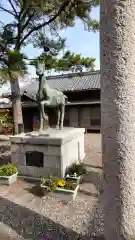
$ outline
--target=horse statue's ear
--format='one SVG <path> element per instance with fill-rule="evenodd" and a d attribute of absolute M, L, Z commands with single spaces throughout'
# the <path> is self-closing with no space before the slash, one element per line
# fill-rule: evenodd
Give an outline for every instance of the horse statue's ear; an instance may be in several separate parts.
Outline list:
<path fill-rule="evenodd" d="M 38 60 L 36 67 L 36 72 L 39 76 L 40 75 L 44 74 L 45 68 L 44 64 L 39 62 Z"/>
<path fill-rule="evenodd" d="M 41 63 L 38 59 L 37 64 L 37 66 L 35 67 L 42 69 L 44 69 L 44 63 Z"/>

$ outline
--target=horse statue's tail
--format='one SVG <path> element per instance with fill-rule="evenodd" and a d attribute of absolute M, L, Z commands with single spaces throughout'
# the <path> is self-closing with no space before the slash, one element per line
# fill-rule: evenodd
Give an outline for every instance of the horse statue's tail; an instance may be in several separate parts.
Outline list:
<path fill-rule="evenodd" d="M 65 95 L 64 94 L 65 99 L 65 103 L 67 104 L 71 103 L 68 101 L 68 97 Z"/>

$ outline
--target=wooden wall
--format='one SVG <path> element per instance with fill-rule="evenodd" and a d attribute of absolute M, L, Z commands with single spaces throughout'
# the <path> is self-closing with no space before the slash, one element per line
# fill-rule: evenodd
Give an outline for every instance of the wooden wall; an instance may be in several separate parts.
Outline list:
<path fill-rule="evenodd" d="M 100 104 L 95 104 L 91 105 L 87 105 L 75 106 L 71 106 L 69 110 L 69 126 L 76 127 L 80 127 L 85 128 L 89 130 L 100 130 L 101 121 L 100 110 Z"/>

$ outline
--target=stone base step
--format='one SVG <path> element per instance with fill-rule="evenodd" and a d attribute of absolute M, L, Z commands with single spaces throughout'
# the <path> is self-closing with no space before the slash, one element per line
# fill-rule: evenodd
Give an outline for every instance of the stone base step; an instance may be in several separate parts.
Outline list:
<path fill-rule="evenodd" d="M 5 164 L 7 164 L 11 162 L 11 152 L 9 151 L 5 151 L 4 153 L 0 153 L 0 165 Z"/>
<path fill-rule="evenodd" d="M 11 147 L 10 142 L 8 141 L 2 141 L 0 138 L 0 153 L 4 153 L 6 151 L 10 151 Z"/>

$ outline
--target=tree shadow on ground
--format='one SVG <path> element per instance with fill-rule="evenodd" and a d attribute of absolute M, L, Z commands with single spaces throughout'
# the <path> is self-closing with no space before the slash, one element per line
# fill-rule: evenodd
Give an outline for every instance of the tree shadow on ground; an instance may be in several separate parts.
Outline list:
<path fill-rule="evenodd" d="M 86 236 L 82 236 L 77 239 L 80 240 L 105 240 L 104 236 L 102 234 L 98 236 L 88 236 L 90 237 Z M 70 239 L 70 238 L 69 237 L 69 239 Z"/>
<path fill-rule="evenodd" d="M 101 195 L 98 200 L 99 200 L 98 203 L 94 209 L 94 211 L 90 214 L 88 224 L 87 222 L 87 226 L 88 226 L 86 235 L 81 238 L 83 240 L 88 240 L 86 239 L 93 240 L 105 240 L 104 233 L 104 218 L 103 207 L 104 203 L 103 198 L 105 196 Z"/>
<path fill-rule="evenodd" d="M 90 239 L 91 240 L 105 240 L 104 236 L 102 235 L 100 236 L 95 236 Z"/>
<path fill-rule="evenodd" d="M 91 191 L 91 186 L 88 193 L 84 193 L 86 192 L 84 190 L 83 193 L 93 197 L 95 197 L 98 199 L 98 203 L 96 208 L 93 214 L 93 216 L 90 216 L 89 222 L 88 225 L 88 231 L 87 229 L 88 234 L 86 236 L 82 237 L 82 240 L 88 239 L 91 240 L 105 240 L 103 233 L 104 231 L 104 223 L 103 210 L 102 206 L 103 200 L 102 196 L 103 190 L 103 173 L 102 168 L 99 168 L 95 170 L 93 166 L 88 170 L 87 168 L 87 174 L 83 176 L 82 184 L 85 183 L 91 184 L 94 185 L 96 192 Z"/>
<path fill-rule="evenodd" d="M 85 164 L 84 162 L 84 166 L 87 168 L 90 168 L 101 169 L 102 171 L 103 167 L 101 166 L 89 164 Z"/>
<path fill-rule="evenodd" d="M 25 239 L 42 240 L 54 240 L 52 239 L 59 240 L 77 240 L 81 239 L 81 236 L 77 233 L 72 230 L 66 228 L 60 224 L 56 223 L 45 217 L 25 207 L 19 205 L 4 198 L 0 197 L 0 221 L 16 232 L 17 234 Z"/>
<path fill-rule="evenodd" d="M 91 170 L 87 171 L 87 172 L 84 176 L 82 182 L 87 183 L 91 183 L 95 185 L 98 191 L 99 189 L 100 191 L 101 183 L 103 180 L 103 173 L 100 171 L 101 172 L 97 171 L 99 172 L 96 171 Z"/>
<path fill-rule="evenodd" d="M 58 223 L 53 222 L 53 221 L 25 207 L 21 206 L 2 197 L 0 197 L 0 221 L 14 231 L 20 236 L 24 238 L 24 239 L 43 240 L 54 240 L 52 239 L 59 240 L 103 240 L 102 236 L 93 237 L 83 236 L 80 235 L 74 231 L 65 227 Z M 7 237 L 6 234 L 1 232 L 1 237 L 3 233 L 3 240 L 6 239 L 18 239 L 13 236 L 10 237 L 12 238 L 8 238 L 8 231 L 7 233 Z"/>
<path fill-rule="evenodd" d="M 41 188 L 39 183 L 36 183 L 35 185 L 30 188 L 28 188 L 24 189 L 35 196 L 39 197 L 43 197 L 44 196 L 44 192 L 43 192 L 42 188 Z"/>
<path fill-rule="evenodd" d="M 90 170 L 88 171 L 87 169 L 87 173 L 83 176 L 83 178 L 81 182 L 82 185 L 79 186 L 82 186 L 86 184 L 87 184 L 89 190 L 88 191 L 84 189 L 83 188 L 83 187 L 81 188 L 81 192 L 87 195 L 95 197 L 99 197 L 99 196 L 103 191 L 103 172 L 101 171 L 96 171 Z M 93 187 L 91 186 L 94 186 L 95 190 L 94 192 L 92 191 Z"/>

